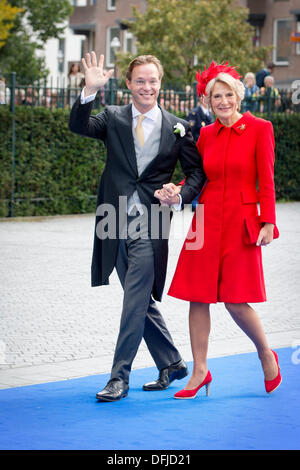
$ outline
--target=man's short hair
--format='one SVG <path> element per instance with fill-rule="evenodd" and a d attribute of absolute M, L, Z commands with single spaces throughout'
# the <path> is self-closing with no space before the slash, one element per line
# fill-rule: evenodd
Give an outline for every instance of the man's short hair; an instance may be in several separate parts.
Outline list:
<path fill-rule="evenodd" d="M 162 79 L 163 75 L 163 68 L 161 63 L 157 57 L 150 55 L 141 55 L 132 60 L 129 64 L 127 69 L 126 76 L 127 81 L 131 81 L 133 69 L 137 66 L 154 63 L 153 64 L 157 67 L 158 71 L 160 80 Z"/>

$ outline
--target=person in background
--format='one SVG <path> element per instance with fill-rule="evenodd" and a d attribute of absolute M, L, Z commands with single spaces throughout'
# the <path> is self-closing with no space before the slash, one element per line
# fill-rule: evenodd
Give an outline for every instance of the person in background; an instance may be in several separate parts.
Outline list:
<path fill-rule="evenodd" d="M 244 99 L 242 103 L 242 111 L 244 112 L 249 111 L 254 112 L 258 110 L 258 104 L 259 88 L 256 84 L 255 77 L 254 73 L 250 72 L 247 72 L 244 78 L 245 92 Z"/>
<path fill-rule="evenodd" d="M 38 95 L 37 91 L 33 86 L 29 85 L 26 89 L 25 87 L 25 96 L 24 100 L 22 104 L 29 106 L 34 106 L 38 104 Z"/>
<path fill-rule="evenodd" d="M 46 107 L 47 108 L 51 108 L 52 101 L 51 96 L 51 88 L 45 88 L 43 91 L 42 101 L 42 105 Z"/>
<path fill-rule="evenodd" d="M 274 82 L 275 84 L 274 77 L 272 76 L 266 76 L 264 80 L 264 85 L 265 86 L 260 89 L 260 94 L 262 98 L 261 103 L 260 110 L 261 112 L 265 112 L 268 110 L 269 106 L 269 99 L 270 101 L 270 109 L 274 111 L 278 111 L 281 105 L 281 97 L 278 89 L 274 87 Z"/>
<path fill-rule="evenodd" d="M 25 101 L 25 89 L 21 88 L 18 88 L 16 91 L 15 99 L 15 103 L 17 106 L 24 105 Z"/>
<path fill-rule="evenodd" d="M 69 70 L 68 77 L 69 104 L 71 108 L 72 107 L 78 95 L 79 90 L 81 89 L 83 85 L 84 76 L 85 75 L 80 72 L 80 68 L 78 64 L 76 63 L 72 63 Z"/>
<path fill-rule="evenodd" d="M 202 98 L 201 97 L 198 103 L 198 106 L 190 111 L 187 117 L 187 121 L 189 122 L 195 142 L 197 142 L 200 135 L 200 132 L 202 128 L 214 122 L 214 117 L 213 115 Z"/>
<path fill-rule="evenodd" d="M 275 66 L 274 65 L 273 63 L 268 63 L 266 67 L 260 70 L 256 73 L 256 85 L 260 88 L 264 86 L 264 81 L 265 77 L 272 74 Z"/>
<path fill-rule="evenodd" d="M 191 109 L 192 109 L 196 106 L 194 100 L 194 94 L 193 94 L 191 85 L 187 85 L 185 86 L 185 90 L 182 94 L 181 104 L 181 108 L 180 109 L 183 114 L 188 115 Z"/>

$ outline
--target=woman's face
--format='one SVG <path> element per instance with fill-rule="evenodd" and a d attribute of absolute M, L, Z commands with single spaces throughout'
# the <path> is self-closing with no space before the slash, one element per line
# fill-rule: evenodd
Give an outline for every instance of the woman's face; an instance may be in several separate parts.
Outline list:
<path fill-rule="evenodd" d="M 251 77 L 247 77 L 245 80 L 245 83 L 246 87 L 247 87 L 251 88 L 254 84 L 255 83 L 253 77 L 249 76 Z"/>
<path fill-rule="evenodd" d="M 236 93 L 226 84 L 222 82 L 216 82 L 212 90 L 211 97 L 211 106 L 213 111 L 220 120 L 231 120 L 238 111 L 238 99 Z"/>

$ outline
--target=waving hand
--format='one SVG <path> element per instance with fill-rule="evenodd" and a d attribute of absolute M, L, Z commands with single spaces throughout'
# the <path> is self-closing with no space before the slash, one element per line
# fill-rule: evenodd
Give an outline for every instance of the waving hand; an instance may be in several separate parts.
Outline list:
<path fill-rule="evenodd" d="M 82 63 L 85 75 L 85 96 L 87 96 L 95 93 L 107 83 L 109 79 L 113 76 L 114 70 L 105 71 L 103 68 L 104 56 L 102 53 L 100 56 L 98 64 L 96 55 L 93 50 L 90 55 L 88 52 L 82 60 Z"/>

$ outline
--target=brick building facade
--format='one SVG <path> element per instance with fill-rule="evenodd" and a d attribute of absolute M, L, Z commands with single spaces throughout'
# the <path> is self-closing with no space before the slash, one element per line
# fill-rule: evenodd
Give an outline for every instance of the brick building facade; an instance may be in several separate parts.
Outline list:
<path fill-rule="evenodd" d="M 111 45 L 113 39 L 118 38 L 121 50 L 135 53 L 135 40 L 131 33 L 127 30 L 122 21 L 132 18 L 132 5 L 137 6 L 141 12 L 145 12 L 147 5 L 147 0 L 77 0 L 73 1 L 74 11 L 70 18 L 69 27 L 77 34 L 86 35 L 86 40 L 83 53 L 94 49 L 97 55 L 105 54 L 106 67 L 114 67 L 114 51 Z"/>
<path fill-rule="evenodd" d="M 254 40 L 256 44 L 264 46 L 273 45 L 273 49 L 269 55 L 269 62 L 273 62 L 275 66 L 273 73 L 277 86 L 287 88 L 295 80 L 300 78 L 300 43 L 295 43 L 291 42 L 291 34 L 294 32 L 300 32 L 300 0 L 249 0 L 245 2 L 250 11 L 249 22 L 256 28 L 256 32 Z"/>
<path fill-rule="evenodd" d="M 239 0 L 239 4 L 249 8 L 249 21 L 255 28 L 255 35 L 253 39 L 255 44 L 263 46 L 273 45 L 273 50 L 269 53 L 268 61 L 276 64 L 273 74 L 278 87 L 289 87 L 293 81 L 300 78 L 300 43 L 291 43 L 290 38 L 292 32 L 300 31 L 300 0 Z M 114 53 L 111 43 L 114 38 L 118 38 L 120 42 L 120 49 L 135 53 L 135 41 L 131 34 L 124 26 L 123 21 L 132 17 L 132 3 L 142 12 L 146 11 L 147 5 L 147 0 L 73 0 L 74 12 L 70 18 L 69 27 L 77 34 L 85 35 L 86 39 L 83 52 L 90 50 L 95 50 L 98 56 L 101 53 L 105 54 L 106 67 L 114 67 Z"/>

